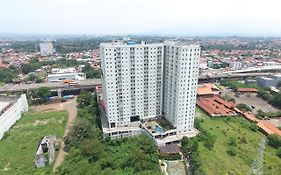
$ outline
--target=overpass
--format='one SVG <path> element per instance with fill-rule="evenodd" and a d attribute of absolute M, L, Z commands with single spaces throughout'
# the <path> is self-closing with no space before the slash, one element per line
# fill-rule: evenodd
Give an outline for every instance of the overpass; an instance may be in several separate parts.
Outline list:
<path fill-rule="evenodd" d="M 97 85 L 102 83 L 100 79 L 86 79 L 88 80 L 81 81 L 79 85 L 75 86 L 69 86 L 69 85 L 62 82 L 50 82 L 31 84 L 5 84 L 4 86 L 0 86 L 0 93 L 18 92 L 23 91 L 28 91 L 42 87 L 49 87 L 51 90 L 56 91 L 60 90 L 65 92 L 70 91 L 74 91 L 87 90 L 85 89 L 91 90 Z M 267 76 L 273 73 L 222 73 L 224 74 L 214 75 L 199 75 L 199 84 L 202 83 L 215 82 L 221 80 L 242 80 L 248 78 L 253 78 L 261 76 Z"/>
<path fill-rule="evenodd" d="M 62 91 L 71 91 L 75 90 L 92 89 L 97 85 L 102 83 L 101 80 L 102 79 L 86 79 L 88 80 L 81 81 L 79 85 L 75 86 L 69 86 L 68 84 L 61 82 L 47 82 L 43 83 L 25 84 L 6 84 L 2 86 L 0 86 L 0 93 L 17 92 L 23 91 L 27 91 L 37 89 L 41 87 L 48 87 L 52 90 L 56 90 L 60 89 Z"/>
<path fill-rule="evenodd" d="M 243 80 L 247 78 L 254 78 L 262 76 L 267 76 L 273 74 L 271 73 L 235 73 L 237 74 L 229 73 L 221 73 L 223 74 L 213 75 L 199 75 L 198 81 L 199 85 L 201 83 L 215 82 L 221 80 Z"/>

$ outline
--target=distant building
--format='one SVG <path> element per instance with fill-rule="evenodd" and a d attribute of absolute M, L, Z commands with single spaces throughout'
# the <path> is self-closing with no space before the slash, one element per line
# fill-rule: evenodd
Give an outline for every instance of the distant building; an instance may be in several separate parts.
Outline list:
<path fill-rule="evenodd" d="M 42 42 L 44 43 L 40 43 L 40 52 L 42 55 L 46 55 L 53 54 L 54 53 L 53 44 L 52 42 Z"/>
<path fill-rule="evenodd" d="M 69 67 L 71 68 L 52 68 L 51 72 L 53 73 L 51 74 L 57 74 L 72 73 L 76 73 L 77 72 L 75 68 Z"/>
<path fill-rule="evenodd" d="M 17 120 L 21 118 L 22 111 L 23 112 L 24 112 L 28 110 L 28 106 L 27 99 L 25 94 L 23 94 L 19 97 L 15 97 L 3 96 L 0 97 L 0 140 L 1 140 L 5 132 L 9 130 L 9 129 Z"/>
<path fill-rule="evenodd" d="M 281 75 L 272 75 L 268 77 L 261 77 L 257 78 L 257 85 L 261 87 L 276 87 L 277 85 L 281 80 Z"/>
<path fill-rule="evenodd" d="M 243 64 L 241 63 L 243 62 L 231 61 L 233 62 L 229 62 L 229 67 L 233 70 L 237 70 L 241 69 Z"/>
<path fill-rule="evenodd" d="M 50 74 L 47 76 L 47 80 L 50 82 L 58 82 L 68 80 L 78 81 L 85 80 L 86 78 L 86 74 L 81 72 L 77 72 L 76 68 L 75 68 L 69 67 L 71 68 L 54 68 L 51 70 L 52 74 Z"/>
<path fill-rule="evenodd" d="M 238 88 L 237 91 L 238 93 L 243 94 L 256 94 L 257 93 L 257 89 L 255 88 Z"/>
<path fill-rule="evenodd" d="M 70 80 L 77 81 L 86 80 L 86 74 L 84 73 L 64 73 L 60 74 L 50 74 L 47 76 L 47 80 L 50 82 L 58 82 L 66 80 Z"/>

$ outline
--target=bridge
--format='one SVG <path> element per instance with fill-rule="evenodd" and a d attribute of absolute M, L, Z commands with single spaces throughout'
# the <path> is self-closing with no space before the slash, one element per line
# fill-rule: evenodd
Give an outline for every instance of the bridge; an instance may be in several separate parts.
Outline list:
<path fill-rule="evenodd" d="M 199 75 L 198 82 L 199 84 L 203 83 L 214 82 L 221 80 L 243 80 L 249 78 L 254 78 L 262 76 L 267 76 L 273 74 L 271 73 L 234 73 L 221 73 L 223 74 L 213 75 Z"/>
<path fill-rule="evenodd" d="M 2 86 L 0 86 L 0 93 L 17 92 L 24 91 L 28 91 L 40 88 L 41 87 L 47 87 L 51 89 L 51 90 L 55 90 L 55 91 L 59 89 L 62 91 L 70 91 L 88 89 L 92 89 L 97 85 L 102 84 L 101 79 L 86 79 L 88 80 L 81 81 L 80 84 L 79 84 L 75 86 L 70 86 L 66 83 L 60 82 L 47 82 L 43 83 L 27 84 L 6 84 Z"/>

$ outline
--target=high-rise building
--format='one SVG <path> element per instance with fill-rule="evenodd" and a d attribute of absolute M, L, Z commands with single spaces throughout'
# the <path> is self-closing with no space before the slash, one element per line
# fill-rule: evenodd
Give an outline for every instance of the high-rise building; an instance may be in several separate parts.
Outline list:
<path fill-rule="evenodd" d="M 114 127 L 127 125 L 134 121 L 141 119 L 156 117 L 161 115 L 162 108 L 163 66 L 164 49 L 163 44 L 134 44 L 130 43 L 128 44 L 121 42 L 115 42 L 113 43 L 107 43 L 101 44 L 101 54 L 102 58 L 101 61 L 103 76 L 104 101 L 106 108 L 106 113 L 110 127 Z"/>
<path fill-rule="evenodd" d="M 42 55 L 46 55 L 53 54 L 54 53 L 53 44 L 52 42 L 42 42 L 44 43 L 40 43 L 40 51 Z"/>
<path fill-rule="evenodd" d="M 187 132 L 192 130 L 194 121 L 196 98 L 196 91 L 199 67 L 200 47 L 197 45 L 188 45 L 174 41 L 167 41 L 163 43 L 154 43 L 152 44 L 128 42 L 117 41 L 110 43 L 103 43 L 100 45 L 101 53 L 101 61 L 105 110 L 107 121 L 109 128 L 116 128 L 129 126 L 137 121 L 152 118 L 163 117 L 172 124 L 176 132 Z"/>
<path fill-rule="evenodd" d="M 199 45 L 186 45 L 172 41 L 166 41 L 165 44 L 164 72 L 164 95 L 163 116 L 179 131 L 191 131 L 193 127 L 195 113 L 196 97 L 196 93 L 198 78 L 199 69 L 200 49 Z"/>

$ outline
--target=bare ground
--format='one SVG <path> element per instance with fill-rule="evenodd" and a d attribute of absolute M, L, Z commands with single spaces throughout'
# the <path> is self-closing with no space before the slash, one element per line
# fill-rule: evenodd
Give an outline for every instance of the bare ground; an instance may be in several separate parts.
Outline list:
<path fill-rule="evenodd" d="M 248 105 L 249 106 L 253 106 L 256 108 L 252 110 L 255 113 L 260 109 L 265 112 L 274 112 L 279 110 L 264 100 L 254 95 L 249 96 L 249 97 L 246 95 L 240 95 L 239 97 L 235 97 L 235 93 L 233 92 L 229 89 L 223 88 L 222 91 L 222 95 L 227 95 L 235 99 L 235 103 L 238 104 L 243 103 Z"/>

